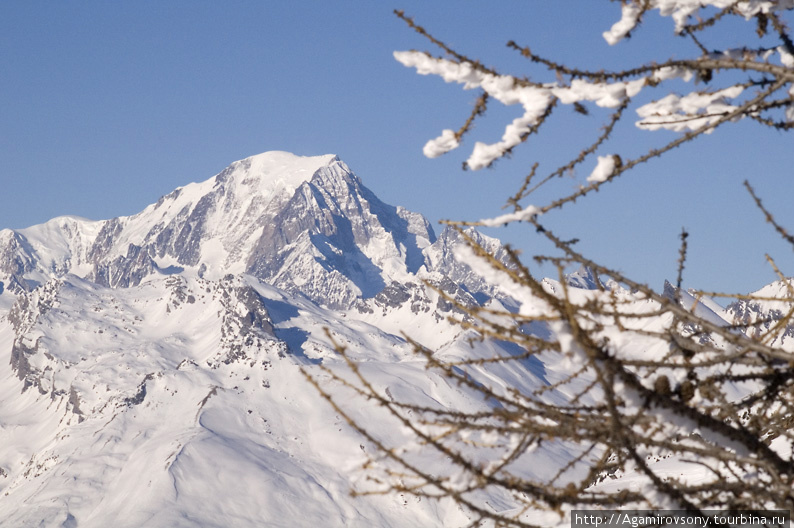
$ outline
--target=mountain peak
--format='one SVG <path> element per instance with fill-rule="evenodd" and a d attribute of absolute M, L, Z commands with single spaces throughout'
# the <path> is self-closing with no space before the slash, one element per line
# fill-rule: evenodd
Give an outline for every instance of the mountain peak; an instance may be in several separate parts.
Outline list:
<path fill-rule="evenodd" d="M 215 281 L 227 275 L 249 274 L 290 294 L 299 294 L 327 308 L 348 309 L 374 298 L 390 284 L 418 284 L 417 274 L 429 274 L 449 291 L 460 289 L 477 302 L 485 302 L 496 294 L 480 275 L 454 257 L 454 246 L 466 243 L 456 232 L 449 230 L 438 240 L 425 216 L 382 202 L 336 155 L 304 156 L 273 150 L 237 161 L 210 179 L 180 187 L 135 215 L 94 222 L 65 217 L 23 230 L 0 233 L 0 280 L 10 292 L 19 293 L 70 273 L 109 288 L 128 288 L 164 275 L 178 275 Z M 499 258 L 506 257 L 499 242 L 471 230 L 465 233 Z"/>
<path fill-rule="evenodd" d="M 215 184 L 226 181 L 233 175 L 242 178 L 242 182 L 256 180 L 265 192 L 278 188 L 285 188 L 293 191 L 304 182 L 310 180 L 314 173 L 319 169 L 340 161 L 336 155 L 330 154 L 318 156 L 301 156 L 282 151 L 269 151 L 234 162 L 215 178 Z"/>
<path fill-rule="evenodd" d="M 341 163 L 338 157 L 332 154 L 317 156 L 301 156 L 282 151 L 268 151 L 233 162 L 217 175 L 207 180 L 179 187 L 142 212 L 144 214 L 151 209 L 157 209 L 165 202 L 170 202 L 181 209 L 184 205 L 199 202 L 201 198 L 224 186 L 237 189 L 236 194 L 243 194 L 256 199 L 268 199 L 283 193 L 292 193 L 303 183 L 309 181 L 318 170 L 336 163 Z"/>
<path fill-rule="evenodd" d="M 316 168 L 328 165 L 339 160 L 338 156 L 334 154 L 328 154 L 313 156 L 304 156 L 284 151 L 273 150 L 250 156 L 231 164 L 246 163 L 259 166 L 266 169 L 270 167 L 279 167 L 299 165 L 304 165 L 308 168 L 312 166 Z"/>
<path fill-rule="evenodd" d="M 215 280 L 227 274 L 248 273 L 329 304 L 349 304 L 357 296 L 372 297 L 384 286 L 388 276 L 400 277 L 417 272 L 424 260 L 421 250 L 435 239 L 425 217 L 382 203 L 336 155 L 302 156 L 275 150 L 236 161 L 212 178 L 178 188 L 137 214 L 93 223 L 64 218 L 8 234 L 0 245 L 0 279 L 19 286 L 14 290 L 25 290 L 69 272 L 111 288 L 138 285 L 148 276 L 183 273 Z"/>

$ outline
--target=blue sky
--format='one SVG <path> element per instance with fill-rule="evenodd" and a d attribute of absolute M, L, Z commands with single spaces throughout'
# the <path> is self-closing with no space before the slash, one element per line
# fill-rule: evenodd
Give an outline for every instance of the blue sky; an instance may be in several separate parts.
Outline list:
<path fill-rule="evenodd" d="M 492 107 L 460 149 L 434 161 L 421 156 L 422 145 L 445 129 L 460 127 L 478 94 L 405 69 L 390 56 L 394 50 L 431 48 L 390 12 L 399 7 L 455 48 L 505 72 L 537 74 L 539 80 L 554 80 L 504 47 L 510 39 L 548 57 L 593 69 L 612 68 L 696 53 L 685 41 L 672 35 L 672 21 L 653 15 L 631 39 L 610 48 L 600 34 L 619 18 L 619 4 L 589 0 L 549 2 L 509 0 L 487 7 L 475 2 L 381 1 L 218 1 L 5 2 L 0 5 L 0 188 L 0 227 L 22 228 L 66 213 L 96 219 L 133 214 L 179 185 L 208 178 L 233 161 L 267 150 L 284 150 L 303 155 L 337 153 L 382 200 L 424 213 L 434 223 L 441 219 L 473 220 L 497 215 L 535 160 L 548 173 L 580 150 L 605 121 L 605 113 L 582 117 L 565 108 L 558 110 L 542 135 L 490 170 L 463 172 L 460 167 L 475 140 L 494 142 L 520 109 Z M 608 185 L 606 189 L 545 220 L 565 238 L 580 237 L 579 250 L 656 287 L 675 276 L 680 228 L 690 230 L 690 257 L 684 284 L 705 289 L 751 291 L 775 279 L 763 257 L 770 252 L 787 274 L 794 274 L 791 248 L 779 241 L 740 185 L 749 178 L 770 208 L 793 230 L 794 136 L 740 123 L 701 139 Z M 622 144 L 629 153 L 670 140 L 671 132 L 639 132 L 627 118 L 609 153 Z M 550 249 L 534 232 L 520 226 L 504 230 L 487 230 L 531 255 Z M 585 168 L 532 199 L 538 202 L 571 190 L 588 175 Z M 754 30 L 737 23 L 715 37 L 738 44 Z"/>

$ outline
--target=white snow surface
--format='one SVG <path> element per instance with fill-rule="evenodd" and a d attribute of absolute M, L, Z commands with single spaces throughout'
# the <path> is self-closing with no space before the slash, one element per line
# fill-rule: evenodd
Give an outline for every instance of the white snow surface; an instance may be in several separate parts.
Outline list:
<path fill-rule="evenodd" d="M 370 447 L 310 387 L 301 369 L 326 382 L 326 388 L 340 398 L 345 392 L 317 367 L 319 363 L 339 372 L 344 370 L 324 332 L 325 328 L 356 357 L 374 385 L 400 398 L 472 409 L 488 408 L 477 396 L 425 370 L 404 339 L 370 324 L 322 309 L 250 278 L 215 281 L 174 276 L 123 289 L 106 289 L 73 276 L 50 281 L 36 299 L 51 308 L 40 311 L 16 332 L 6 315 L 0 325 L 0 515 L 8 525 L 156 527 L 195 526 L 465 526 L 471 518 L 454 505 L 389 496 L 352 499 L 348 490 L 362 477 L 358 469 Z M 41 387 L 24 385 L 9 367 L 14 337 L 37 349 L 29 361 L 39 371 Z M 250 343 L 241 337 L 249 312 L 240 290 L 255 291 L 268 312 L 274 330 L 255 332 Z M 352 411 L 390 443 L 405 437 L 402 427 L 376 408 L 365 406 Z M 446 335 L 446 354 L 467 354 L 469 347 L 455 327 L 429 324 L 409 331 Z M 542 369 L 531 372 L 521 366 L 499 372 L 503 386 L 537 387 L 544 382 Z M 424 452 L 425 465 L 445 472 L 444 460 Z M 392 325 L 411 323 L 392 313 Z M 493 496 L 495 502 L 510 502 L 508 497 Z"/>
<path fill-rule="evenodd" d="M 402 336 L 404 331 L 417 341 L 450 354 L 464 354 L 470 347 L 440 295 L 422 284 L 423 278 L 453 288 L 464 302 L 476 302 L 470 294 L 496 295 L 475 271 L 454 259 L 455 236 L 436 238 L 423 216 L 384 204 L 366 190 L 336 156 L 302 157 L 273 151 L 236 162 L 210 180 L 181 187 L 136 215 L 99 222 L 66 216 L 20 231 L 0 231 L 0 282 L 9 285 L 17 281 L 30 291 L 3 289 L 0 295 L 0 518 L 11 526 L 370 526 L 466 526 L 472 517 L 452 503 L 406 500 L 393 496 L 351 499 L 348 492 L 362 477 L 357 468 L 371 448 L 329 407 L 301 373 L 301 368 L 322 381 L 338 398 L 349 400 L 318 366 L 345 371 L 326 334 L 326 329 L 358 360 L 376 385 L 398 397 L 452 407 L 487 409 L 479 397 L 427 371 Z M 333 240 L 334 233 L 294 232 L 288 220 L 276 236 L 295 236 L 276 253 L 259 255 L 267 262 L 285 259 L 268 284 L 242 273 L 267 223 L 298 211 L 314 227 L 333 214 L 345 217 L 353 239 Z M 201 222 L 197 262 L 186 264 L 156 244 L 151 249 L 160 272 L 146 270 L 138 285 L 107 287 L 94 282 L 97 262 L 113 277 L 132 261 L 132 250 L 171 236 L 168 225 L 193 233 Z M 365 406 L 351 411 L 390 441 L 406 438 L 402 426 L 379 411 Z M 499 370 L 500 384 L 533 387 L 545 383 L 541 366 L 517 367 Z M 428 467 L 451 470 L 429 453 L 418 453 Z M 330 310 L 319 305 L 326 300 L 348 299 L 345 309 Z M 469 232 L 495 253 L 501 247 L 497 240 Z M 394 294 L 364 296 L 364 289 L 395 287 Z M 510 504 L 509 497 L 493 494 L 492 504 Z M 501 345 L 490 343 L 480 353 L 498 353 Z M 305 287 L 296 291 L 281 290 L 275 283 Z M 313 303 L 303 291 L 319 292 L 322 297 Z M 345 264 L 328 271 L 329 262 L 346 258 Z"/>
<path fill-rule="evenodd" d="M 26 239 L 35 257 L 41 264 L 41 268 L 59 271 L 74 270 L 75 273 L 88 270 L 86 255 L 103 225 L 103 221 L 96 221 L 74 216 L 60 216 L 42 224 L 19 230 Z M 46 281 L 49 277 L 41 273 L 37 278 Z"/>

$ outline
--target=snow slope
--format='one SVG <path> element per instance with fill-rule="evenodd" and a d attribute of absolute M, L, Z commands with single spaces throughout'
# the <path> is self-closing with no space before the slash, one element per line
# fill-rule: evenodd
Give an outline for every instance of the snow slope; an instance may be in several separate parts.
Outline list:
<path fill-rule="evenodd" d="M 403 339 L 362 321 L 351 320 L 250 278 L 227 278 L 216 281 L 175 276 L 153 279 L 133 288 L 111 289 L 70 276 L 50 282 L 22 298 L 0 326 L 1 366 L 0 405 L 0 513 L 9 525 L 82 526 L 311 526 L 451 526 L 467 524 L 468 516 L 452 504 L 410 503 L 397 497 L 370 497 L 353 500 L 347 495 L 368 447 L 328 406 L 306 380 L 301 368 L 323 378 L 319 363 L 336 370 L 342 367 L 322 329 L 329 327 L 335 339 L 349 348 L 376 385 L 388 388 L 397 396 L 476 408 L 486 406 L 479 398 L 425 370 Z M 406 434 L 388 416 L 362 408 L 358 415 L 389 439 Z M 514 372 L 503 380 L 532 387 L 544 383 L 540 365 L 535 371 Z M 442 326 L 449 340 L 448 353 L 461 353 L 469 346 Z"/>

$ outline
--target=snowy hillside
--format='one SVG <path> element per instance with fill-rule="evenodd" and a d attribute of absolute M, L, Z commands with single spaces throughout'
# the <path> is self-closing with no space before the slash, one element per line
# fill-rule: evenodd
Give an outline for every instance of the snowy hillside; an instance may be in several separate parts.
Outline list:
<path fill-rule="evenodd" d="M 72 277 L 47 283 L 16 306 L 1 327 L 3 377 L 0 386 L 0 468 L 0 510 L 4 521 L 20 527 L 43 521 L 45 526 L 263 526 L 297 526 L 296 519 L 324 520 L 323 526 L 400 526 L 410 518 L 412 525 L 431 525 L 443 518 L 465 520 L 457 510 L 439 512 L 430 504 L 407 506 L 391 498 L 351 501 L 348 496 L 350 473 L 362 459 L 361 441 L 330 411 L 299 370 L 334 356 L 321 329 L 332 324 L 334 337 L 356 350 L 384 385 L 410 378 L 420 392 L 433 390 L 434 397 L 459 398 L 459 390 L 434 379 L 423 381 L 423 368 L 412 361 L 406 342 L 364 323 L 343 321 L 339 316 L 251 279 L 228 278 L 217 281 L 173 277 L 150 280 L 136 287 L 112 290 Z M 392 424 L 376 425 L 399 435 Z"/>
<path fill-rule="evenodd" d="M 449 229 L 437 237 L 424 216 L 382 202 L 335 156 L 302 157 L 271 151 L 234 163 L 213 178 L 178 189 L 136 215 L 97 222 L 66 216 L 24 230 L 0 230 L 0 518 L 3 526 L 124 527 L 393 526 L 468 526 L 473 516 L 456 505 L 395 495 L 350 496 L 351 485 L 368 486 L 360 467 L 374 450 L 328 404 L 306 378 L 310 375 L 337 399 L 349 403 L 348 412 L 395 446 L 408 437 L 404 427 L 379 406 L 350 398 L 350 392 L 330 376 L 349 373 L 331 342 L 342 344 L 376 388 L 396 400 L 476 412 L 494 409 L 478 392 L 426 369 L 403 334 L 449 358 L 521 355 L 516 345 L 490 340 L 471 342 L 476 333 L 448 320 L 465 316 L 450 299 L 463 306 L 489 306 L 530 313 L 544 308 L 491 282 L 481 265 L 466 260 L 462 235 Z M 591 382 L 585 377 L 560 385 L 572 367 L 565 360 L 541 355 L 510 362 L 485 362 L 471 370 L 472 381 L 488 383 L 496 392 L 540 393 L 539 401 L 557 405 Z M 575 450 L 551 443 L 519 458 L 520 470 L 529 475 L 581 475 L 585 470 Z M 612 294 L 638 313 L 652 313 L 658 306 L 583 269 L 568 277 L 569 295 L 580 300 Z M 781 307 L 737 304 L 726 309 L 670 287 L 668 294 L 716 325 L 738 318 L 780 316 Z M 606 335 L 625 353 L 664 354 L 663 344 L 622 340 L 604 321 Z M 435 453 L 419 450 L 412 456 L 431 473 L 456 478 L 453 467 Z M 478 498 L 496 513 L 516 508 L 514 497 L 496 491 Z M 505 262 L 505 253 L 499 242 L 471 230 L 465 234 Z M 558 340 L 555 326 L 539 322 L 521 330 L 542 340 Z M 660 331 L 670 321 L 651 317 L 642 329 Z M 559 282 L 544 280 L 544 288 L 556 294 L 564 290 Z M 603 485 L 626 485 L 621 474 Z"/>

